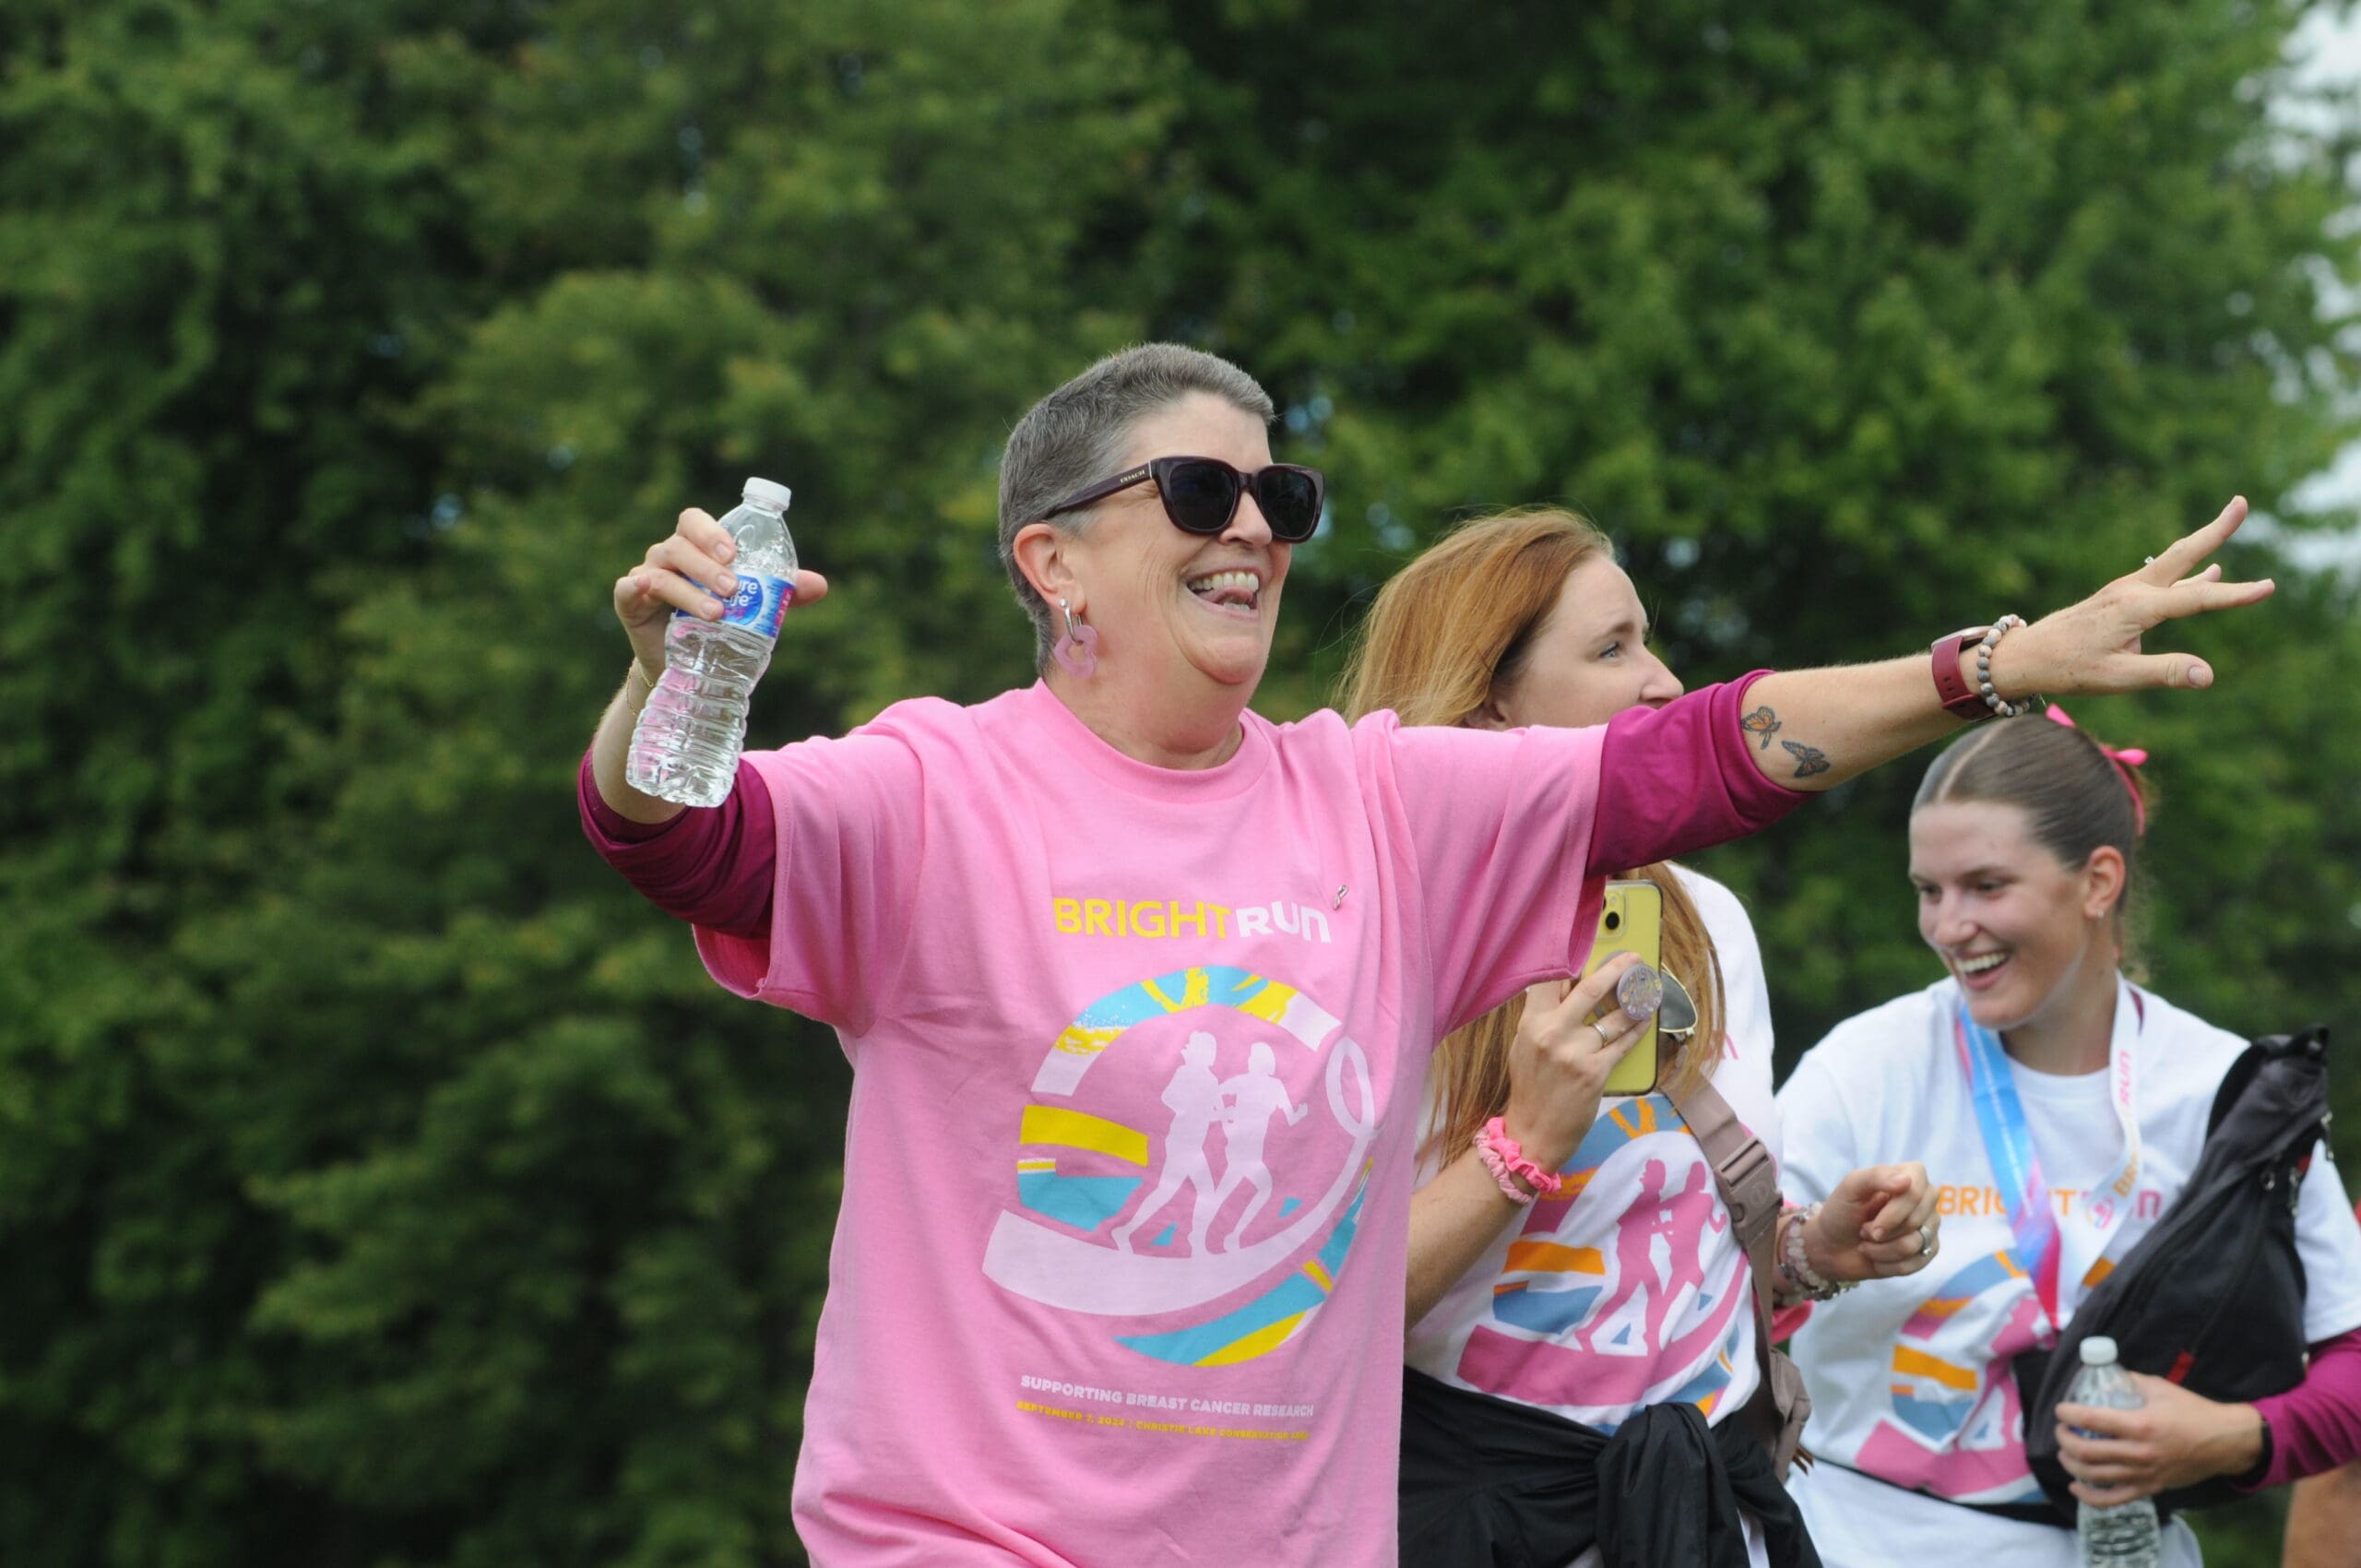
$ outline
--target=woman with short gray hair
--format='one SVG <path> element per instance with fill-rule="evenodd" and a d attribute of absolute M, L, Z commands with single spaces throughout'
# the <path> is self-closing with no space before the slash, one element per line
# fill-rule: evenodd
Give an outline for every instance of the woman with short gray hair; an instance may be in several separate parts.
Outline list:
<path fill-rule="evenodd" d="M 1956 729 L 1972 697 L 2211 683 L 2199 660 L 2137 652 L 2138 635 L 2171 618 L 2260 599 L 2270 585 L 2224 585 L 2200 564 L 2236 528 L 2243 504 L 2087 601 L 2027 626 L 1873 667 L 1756 676 L 1585 731 L 1404 729 L 1388 714 L 1274 725 L 1252 712 L 1295 545 L 1313 535 L 1325 506 L 1322 475 L 1271 460 L 1271 400 L 1235 365 L 1186 349 L 1155 344 L 1110 357 L 1041 401 L 1011 434 L 1002 486 L 1002 550 L 1040 644 L 1040 681 L 970 707 L 917 698 L 848 733 L 747 755 L 721 807 L 683 810 L 631 789 L 623 761 L 675 611 L 713 619 L 732 585 L 730 536 L 694 508 L 613 587 L 635 660 L 584 762 L 579 804 L 591 839 L 647 895 L 695 925 L 700 956 L 724 987 L 834 1025 L 854 1068 L 841 1206 L 794 1490 L 797 1524 L 817 1564 L 1392 1564 L 1406 1233 L 1421 1080 L 1433 1041 L 1530 984 L 1582 968 L 1608 872 L 1753 832 L 1810 793 Z M 1986 692 L 1963 685 L 1963 651 L 1982 650 Z"/>

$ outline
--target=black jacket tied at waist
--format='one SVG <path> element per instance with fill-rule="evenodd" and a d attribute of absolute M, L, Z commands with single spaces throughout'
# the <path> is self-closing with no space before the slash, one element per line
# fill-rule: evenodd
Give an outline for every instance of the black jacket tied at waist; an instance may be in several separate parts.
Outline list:
<path fill-rule="evenodd" d="M 1748 1568 L 1741 1509 L 1762 1524 L 1771 1568 L 1819 1568 L 1820 1560 L 1792 1501 L 1756 1437 L 1736 1420 L 1711 1428 L 1693 1404 L 1644 1406 L 1610 1435 L 1530 1407 L 1456 1388 L 1414 1371 L 1406 1371 L 1401 1481 L 1400 1558 L 1403 1568 L 1560 1568 L 1596 1543 L 1608 1568 Z"/>

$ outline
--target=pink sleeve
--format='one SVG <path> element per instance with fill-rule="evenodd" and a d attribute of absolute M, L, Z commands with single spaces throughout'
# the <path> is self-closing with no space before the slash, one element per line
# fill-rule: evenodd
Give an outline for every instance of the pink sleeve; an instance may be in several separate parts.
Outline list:
<path fill-rule="evenodd" d="M 1435 1016 L 1438 1036 L 1498 1005 L 1526 984 L 1579 970 L 1598 916 L 1603 882 L 1586 874 L 1603 731 L 1536 728 L 1502 732 L 1437 727 L 1402 728 L 1389 711 L 1372 716 L 1355 728 L 1364 746 L 1376 742 L 1410 849 L 1429 957 L 1436 979 Z"/>
<path fill-rule="evenodd" d="M 908 742 L 888 728 L 867 728 L 839 739 L 816 739 L 747 756 L 742 764 L 760 776 L 771 807 L 767 930 L 753 932 L 699 925 L 696 943 L 708 969 L 722 986 L 862 1036 L 893 1006 L 917 900 L 918 871 L 926 838 L 922 769 Z"/>
<path fill-rule="evenodd" d="M 636 823 L 616 813 L 598 793 L 587 752 L 577 778 L 578 808 L 584 828 L 595 849 L 647 898 L 679 918 L 736 937 L 765 941 L 770 921 L 775 849 L 772 801 L 759 771 L 742 759 L 731 795 L 718 808 L 687 810 L 665 824 Z"/>
<path fill-rule="evenodd" d="M 2251 1401 L 2271 1427 L 2272 1451 L 2260 1479 L 2248 1483 L 2248 1490 L 2260 1490 L 2335 1469 L 2361 1456 L 2361 1328 L 2311 1346 L 2309 1365 L 2303 1382 L 2291 1391 Z"/>
<path fill-rule="evenodd" d="M 1754 742 L 1739 724 L 1746 693 L 1767 671 L 1755 671 L 1737 681 L 1703 687 L 1660 708 L 1632 708 L 1618 715 L 1605 727 L 1597 818 L 1588 865 L 1593 874 L 1608 875 L 1746 836 L 1779 820 L 1808 797 L 1765 778 L 1747 752 Z"/>

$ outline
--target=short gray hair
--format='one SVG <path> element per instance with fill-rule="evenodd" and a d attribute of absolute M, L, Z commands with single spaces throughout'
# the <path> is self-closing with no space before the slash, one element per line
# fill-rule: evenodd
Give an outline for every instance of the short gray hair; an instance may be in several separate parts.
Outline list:
<path fill-rule="evenodd" d="M 1037 666 L 1045 664 L 1062 629 L 1054 626 L 1050 608 L 1026 579 L 1013 555 L 1014 536 L 1063 497 L 1118 471 L 1137 422 L 1196 392 L 1213 395 L 1268 424 L 1276 415 L 1269 395 L 1243 370 L 1218 356 L 1169 342 L 1134 346 L 1107 357 L 1041 399 L 1017 422 L 1005 445 L 1000 478 L 998 550 L 1018 600 L 1033 623 L 1037 639 Z M 1049 520 L 1056 527 L 1077 529 L 1090 514 L 1086 511 Z"/>

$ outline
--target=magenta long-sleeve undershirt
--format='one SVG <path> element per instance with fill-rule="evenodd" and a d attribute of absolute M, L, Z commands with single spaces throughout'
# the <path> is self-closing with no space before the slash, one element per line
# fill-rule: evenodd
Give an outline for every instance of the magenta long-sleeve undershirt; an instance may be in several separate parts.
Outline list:
<path fill-rule="evenodd" d="M 1609 720 L 1601 753 L 1601 783 L 1587 872 L 1596 875 L 1625 871 L 1744 836 L 1778 820 L 1805 798 L 1766 778 L 1749 755 L 1738 712 L 1749 687 L 1768 671 L 1756 671 L 1734 682 L 1707 686 L 1658 708 L 1631 708 Z M 598 793 L 586 753 L 577 785 L 582 825 L 594 848 L 648 899 L 682 920 L 728 934 L 759 940 L 768 935 L 777 844 L 773 803 L 760 774 L 742 759 L 731 795 L 718 808 L 692 808 L 660 825 L 637 824 L 614 812 Z"/>
<path fill-rule="evenodd" d="M 2334 1469 L 2361 1457 L 2361 1328 L 2313 1345 L 2307 1374 L 2296 1389 L 2252 1401 L 2271 1428 L 2272 1452 L 2260 1476 L 2249 1483 L 2249 1490 L 2261 1490 Z"/>

